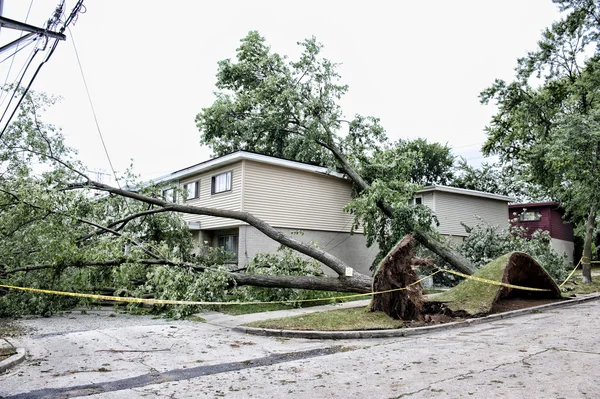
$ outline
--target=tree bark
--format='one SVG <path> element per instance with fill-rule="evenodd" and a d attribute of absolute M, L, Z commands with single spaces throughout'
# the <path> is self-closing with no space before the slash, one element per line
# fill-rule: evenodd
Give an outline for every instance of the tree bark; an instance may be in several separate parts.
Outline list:
<path fill-rule="evenodd" d="M 592 252 L 592 246 L 593 232 L 595 225 L 596 212 L 594 207 L 591 207 L 590 212 L 587 219 L 586 226 L 586 231 L 583 251 L 582 264 L 582 275 L 584 284 L 591 284 L 592 282 L 591 268 Z"/>
<path fill-rule="evenodd" d="M 111 193 L 161 207 L 173 212 L 212 216 L 234 219 L 243 221 L 253 226 L 270 238 L 282 244 L 308 256 L 322 263 L 333 270 L 340 276 L 344 276 L 348 265 L 336 257 L 322 250 L 311 245 L 294 239 L 273 228 L 262 220 L 247 212 L 201 207 L 171 203 L 157 198 L 153 198 L 134 192 L 117 188 L 97 182 L 89 181 L 88 182 L 71 184 L 68 189 L 77 189 L 90 188 Z M 360 273 L 354 272 L 355 276 Z"/>
<path fill-rule="evenodd" d="M 406 320 L 421 320 L 423 316 L 423 307 L 422 288 L 420 284 L 414 284 L 418 279 L 416 272 L 412 268 L 413 260 L 415 256 L 413 235 L 407 235 L 393 248 L 379 264 L 373 280 L 373 293 L 401 288 L 405 289 L 374 295 L 370 307 L 370 311 L 383 311 L 392 318 Z"/>
<path fill-rule="evenodd" d="M 261 275 L 237 273 L 231 273 L 230 276 L 234 284 L 239 286 L 244 285 L 272 288 L 294 288 L 316 290 L 346 292 L 367 293 L 371 292 L 372 283 L 372 279 L 364 275 L 360 274 L 350 277 L 343 276 L 337 277 L 296 276 L 283 276 Z"/>
<path fill-rule="evenodd" d="M 424 246 L 439 256 L 445 261 L 456 268 L 457 270 L 470 275 L 474 273 L 477 269 L 469 260 L 457 252 L 446 246 L 425 232 L 415 229 L 413 233 L 416 240 Z M 320 145 L 332 152 L 340 164 L 342 169 L 357 186 L 359 192 L 366 190 L 369 186 L 367 182 L 354 170 L 340 150 L 335 146 L 323 142 L 319 142 Z M 383 202 L 378 202 L 377 205 L 386 216 L 390 218 L 394 218 L 394 213 L 393 209 L 390 205 Z"/>

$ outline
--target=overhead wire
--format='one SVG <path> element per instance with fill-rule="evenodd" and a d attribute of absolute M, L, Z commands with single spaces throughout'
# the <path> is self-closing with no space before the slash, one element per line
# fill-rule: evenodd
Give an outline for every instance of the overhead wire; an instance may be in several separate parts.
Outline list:
<path fill-rule="evenodd" d="M 34 42 L 37 39 L 32 37 L 22 46 L 21 47 L 17 46 L 16 50 L 11 54 L 2 60 L 1 59 L 0 63 L 2 63 L 10 58 L 12 58 L 11 62 L 11 66 L 9 67 L 9 71 L 8 73 L 10 73 L 10 69 L 14 60 L 15 55 L 28 46 Z M 8 74 L 7 74 L 7 78 L 5 81 L 4 86 L 5 86 L 8 80 Z M 0 94 L 0 99 L 2 96 L 2 94 Z"/>
<path fill-rule="evenodd" d="M 50 59 L 57 47 L 59 40 L 57 37 L 52 44 L 50 49 L 46 57 L 38 66 L 25 89 L 23 91 L 16 106 L 8 119 L 5 123 L 4 129 L 0 132 L 0 138 L 4 135 L 10 123 L 28 92 L 42 67 Z M 57 7 L 52 15 L 46 24 L 46 30 L 52 30 L 57 26 L 64 15 L 64 7 L 65 1 L 63 0 Z M 83 6 L 83 0 L 79 0 L 73 8 L 69 16 L 64 22 L 59 32 L 62 33 L 67 29 L 69 24 L 75 20 L 79 11 Z M 41 50 L 36 47 L 34 55 L 30 60 L 17 85 L 14 90 L 8 105 L 0 119 L 0 124 L 9 108 L 11 103 L 20 87 L 20 84 L 35 55 Z M 45 51 L 50 41 L 46 38 L 46 43 L 42 49 Z"/>
<path fill-rule="evenodd" d="M 69 32 L 79 68 L 87 96 L 94 119 L 97 130 L 106 156 L 112 172 L 118 187 L 120 190 L 122 188 L 120 182 L 113 164 L 102 133 L 95 109 L 83 69 L 76 45 L 73 33 L 69 28 Z M 131 210 L 129 207 L 129 203 L 125 202 L 127 206 L 131 213 Z"/>
<path fill-rule="evenodd" d="M 29 61 L 25 64 L 19 79 L 14 85 L 9 101 L 0 119 L 1 124 L 10 108 L 11 104 L 15 97 L 27 72 L 33 60 L 39 52 L 40 50 L 39 48 L 35 48 L 30 56 Z M 13 116 L 21 102 L 20 99 L 18 104 L 15 108 L 11 116 L 6 123 L 4 128 L 0 134 L 0 139 L 3 136 Z M 26 94 L 24 93 L 21 98 Z"/>
<path fill-rule="evenodd" d="M 13 57 L 6 76 L 3 86 L 7 84 L 14 61 L 14 57 L 20 50 L 19 48 L 20 44 L 19 42 L 17 45 L 17 51 L 14 52 L 12 56 Z M 27 23 L 33 3 L 34 0 L 31 0 L 30 3 L 24 22 Z M 4 95 L 4 91 L 0 91 L 0 97 L 1 99 Z M 25 34 L 22 31 L 19 37 L 20 38 Z M 27 46 L 23 46 L 21 49 L 25 47 Z"/>

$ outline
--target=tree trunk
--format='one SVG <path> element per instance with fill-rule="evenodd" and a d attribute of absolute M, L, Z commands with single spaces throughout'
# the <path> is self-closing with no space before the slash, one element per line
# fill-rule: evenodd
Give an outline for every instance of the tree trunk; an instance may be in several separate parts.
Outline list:
<path fill-rule="evenodd" d="M 395 319 L 410 320 L 421 320 L 423 312 L 422 288 L 420 284 L 414 284 L 418 278 L 412 267 L 412 261 L 415 255 L 413 235 L 407 235 L 393 248 L 379 264 L 373 279 L 373 292 L 386 291 L 401 288 L 407 289 L 374 295 L 370 307 L 370 311 L 382 311 Z"/>
<path fill-rule="evenodd" d="M 364 275 L 349 277 L 342 276 L 338 277 L 295 276 L 283 276 L 263 275 L 236 273 L 230 273 L 232 283 L 239 286 L 246 285 L 271 288 L 292 288 L 316 290 L 361 293 L 371 293 L 372 279 Z"/>
<path fill-rule="evenodd" d="M 311 245 L 294 239 L 273 228 L 262 220 L 247 212 L 201 207 L 171 203 L 157 198 L 153 198 L 134 192 L 117 188 L 97 182 L 91 181 L 83 183 L 70 184 L 69 189 L 74 189 L 91 188 L 111 193 L 161 207 L 173 212 L 221 217 L 239 220 L 246 222 L 256 228 L 270 238 L 284 245 L 308 256 L 322 263 L 333 270 L 340 276 L 344 276 L 348 265 L 336 257 L 322 250 Z M 354 274 L 365 276 L 355 271 Z"/>
<path fill-rule="evenodd" d="M 593 231 L 595 227 L 595 220 L 596 214 L 595 209 L 596 208 L 592 207 L 588 216 L 586 224 L 586 231 L 583 251 L 582 264 L 582 275 L 584 284 L 592 284 L 591 268 L 592 252 L 592 247 Z"/>
<path fill-rule="evenodd" d="M 472 275 L 477 269 L 472 263 L 459 253 L 446 246 L 442 243 L 424 232 L 415 229 L 413 232 L 415 239 L 424 246 L 440 257 L 449 264 L 453 266 L 459 271 L 468 275 Z"/>
<path fill-rule="evenodd" d="M 456 268 L 457 270 L 470 275 L 474 273 L 477 269 L 470 261 L 460 254 L 445 245 L 425 232 L 415 229 L 413 233 L 416 240 L 430 250 L 435 253 L 448 263 Z M 332 152 L 340 164 L 342 169 L 354 182 L 358 188 L 359 193 L 369 187 L 368 183 L 354 170 L 340 150 L 335 146 L 323 142 L 319 142 L 320 145 Z M 390 205 L 383 202 L 378 202 L 377 205 L 386 216 L 390 218 L 394 218 L 394 213 L 393 209 Z"/>

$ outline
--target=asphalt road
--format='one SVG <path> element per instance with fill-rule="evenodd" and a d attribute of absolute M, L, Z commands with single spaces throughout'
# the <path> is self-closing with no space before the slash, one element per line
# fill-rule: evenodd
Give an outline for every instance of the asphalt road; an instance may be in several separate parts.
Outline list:
<path fill-rule="evenodd" d="M 27 348 L 29 354 L 25 362 L 0 376 L 0 398 L 63 398 L 78 397 L 101 398 L 249 398 L 464 398 L 600 398 L 600 348 L 597 344 L 600 327 L 600 300 L 462 328 L 403 338 L 328 341 L 251 336 L 231 331 L 230 323 L 174 321 L 113 313 L 108 310 L 72 313 L 57 317 L 22 320 L 18 322 L 30 331 L 12 343 Z"/>

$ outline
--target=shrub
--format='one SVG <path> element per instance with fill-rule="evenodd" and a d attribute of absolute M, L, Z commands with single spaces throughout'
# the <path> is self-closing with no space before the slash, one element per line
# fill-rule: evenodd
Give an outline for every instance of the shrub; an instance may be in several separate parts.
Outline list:
<path fill-rule="evenodd" d="M 469 235 L 457 248 L 465 257 L 479 268 L 494 259 L 509 252 L 517 251 L 524 252 L 535 258 L 540 264 L 555 280 L 560 282 L 566 277 L 568 264 L 566 255 L 560 255 L 550 247 L 551 237 L 547 231 L 538 230 L 533 233 L 531 239 L 526 238 L 526 229 L 519 227 L 510 227 L 506 229 L 501 229 L 497 226 L 493 226 L 480 219 L 479 223 L 472 227 L 466 227 Z"/>

